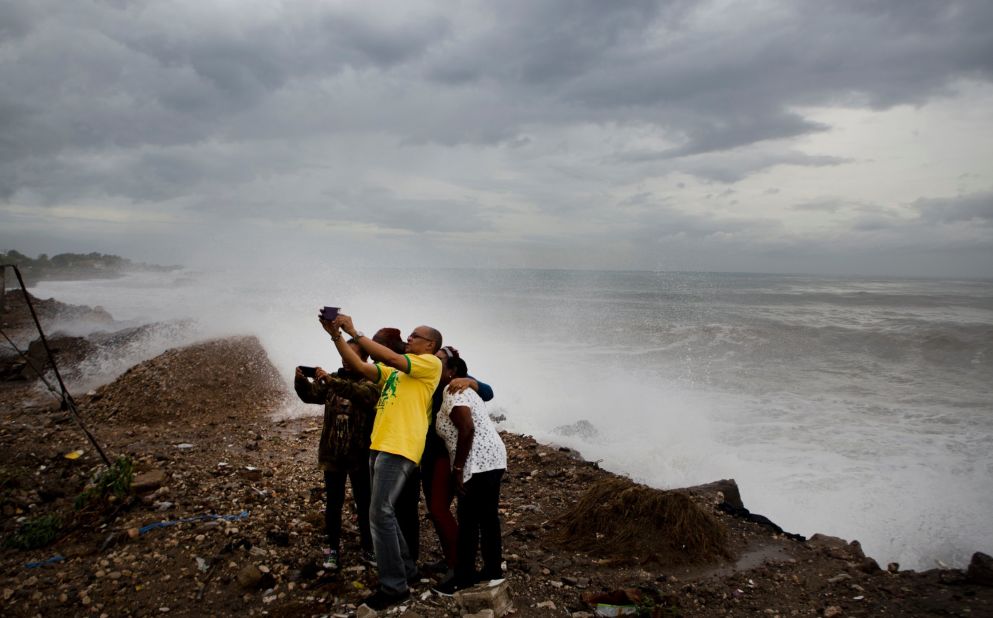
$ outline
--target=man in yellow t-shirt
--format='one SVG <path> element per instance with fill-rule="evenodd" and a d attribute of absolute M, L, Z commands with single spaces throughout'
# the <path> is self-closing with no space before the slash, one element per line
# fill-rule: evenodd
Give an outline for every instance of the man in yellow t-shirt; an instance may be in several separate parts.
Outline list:
<path fill-rule="evenodd" d="M 408 580 L 416 576 L 417 571 L 396 518 L 395 504 L 406 482 L 420 461 L 430 420 L 432 396 L 441 376 L 442 366 L 435 354 L 442 344 L 441 332 L 428 326 L 419 326 L 407 337 L 406 354 L 399 354 L 365 336 L 354 327 L 350 316 L 340 314 L 332 323 L 321 319 L 321 324 L 331 336 L 342 359 L 368 379 L 375 381 L 382 389 L 372 433 L 370 449 L 370 472 L 372 476 L 370 523 L 380 580 L 380 589 L 366 600 L 365 604 L 377 611 L 401 603 L 409 598 Z M 370 357 L 378 362 L 374 364 L 363 362 L 340 334 L 340 329 L 349 334 Z"/>
<path fill-rule="evenodd" d="M 432 354 L 419 355 L 407 353 L 403 355 L 407 366 L 405 371 L 380 363 L 373 365 L 379 370 L 376 383 L 381 389 L 381 395 L 377 405 L 377 415 L 373 427 L 371 449 L 400 455 L 419 465 L 424 446 L 424 439 L 429 427 L 432 396 L 441 374 L 441 363 L 429 360 L 436 357 Z"/>

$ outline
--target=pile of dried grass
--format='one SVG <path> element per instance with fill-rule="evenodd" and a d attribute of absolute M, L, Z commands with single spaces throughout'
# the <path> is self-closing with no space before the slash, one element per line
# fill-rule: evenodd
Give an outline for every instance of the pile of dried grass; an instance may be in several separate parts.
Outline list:
<path fill-rule="evenodd" d="M 668 564 L 702 563 L 730 557 L 726 529 L 719 521 L 698 506 L 684 493 L 659 490 L 635 483 L 626 478 L 614 477 L 597 482 L 580 499 L 575 506 L 558 518 L 552 540 L 570 548 L 602 555 Z"/>

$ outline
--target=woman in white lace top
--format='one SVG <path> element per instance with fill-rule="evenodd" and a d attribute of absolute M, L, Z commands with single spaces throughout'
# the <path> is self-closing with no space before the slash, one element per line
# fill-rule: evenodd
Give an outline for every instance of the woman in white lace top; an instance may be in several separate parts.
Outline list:
<path fill-rule="evenodd" d="M 453 393 L 446 389 L 442 407 L 437 415 L 435 428 L 439 436 L 445 441 L 452 463 L 452 474 L 458 496 L 457 515 L 458 519 L 457 558 L 454 577 L 436 586 L 436 590 L 444 595 L 472 585 L 478 581 L 502 577 L 502 545 L 498 510 L 501 479 L 507 465 L 506 448 L 476 391 L 469 389 Z M 444 365 L 441 381 L 443 385 L 457 377 L 464 377 L 467 373 L 466 363 L 459 356 L 439 355 Z M 476 554 L 481 541 L 483 569 L 477 573 L 475 569 Z"/>

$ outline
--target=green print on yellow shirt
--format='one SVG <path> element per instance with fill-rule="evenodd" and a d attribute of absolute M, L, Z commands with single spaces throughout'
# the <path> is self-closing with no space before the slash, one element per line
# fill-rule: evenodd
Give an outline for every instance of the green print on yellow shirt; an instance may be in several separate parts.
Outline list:
<path fill-rule="evenodd" d="M 431 398 L 440 379 L 442 367 L 439 359 L 432 354 L 405 355 L 409 374 L 386 365 L 378 364 L 380 372 L 378 383 L 382 390 L 377 406 L 377 413 L 372 432 L 370 449 L 378 451 L 392 453 L 406 458 L 416 463 L 420 461 L 430 420 Z"/>
<path fill-rule="evenodd" d="M 391 400 L 396 397 L 396 392 L 399 373 L 394 371 L 387 378 L 382 390 L 380 398 L 377 404 L 377 411 L 382 410 L 387 404 Z"/>

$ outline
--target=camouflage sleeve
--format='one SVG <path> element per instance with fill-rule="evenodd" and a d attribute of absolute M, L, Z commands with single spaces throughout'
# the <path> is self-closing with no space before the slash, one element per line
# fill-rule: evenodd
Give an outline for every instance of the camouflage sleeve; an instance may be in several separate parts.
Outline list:
<path fill-rule="evenodd" d="M 355 404 L 364 407 L 371 407 L 377 402 L 380 396 L 380 391 L 374 383 L 366 380 L 355 381 L 335 376 L 329 376 L 326 382 L 328 389 L 332 392 L 351 401 Z"/>
<path fill-rule="evenodd" d="M 299 398 L 306 403 L 319 404 L 325 403 L 327 392 L 327 386 L 317 381 L 312 382 L 305 377 L 301 377 L 294 380 L 294 388 Z"/>

